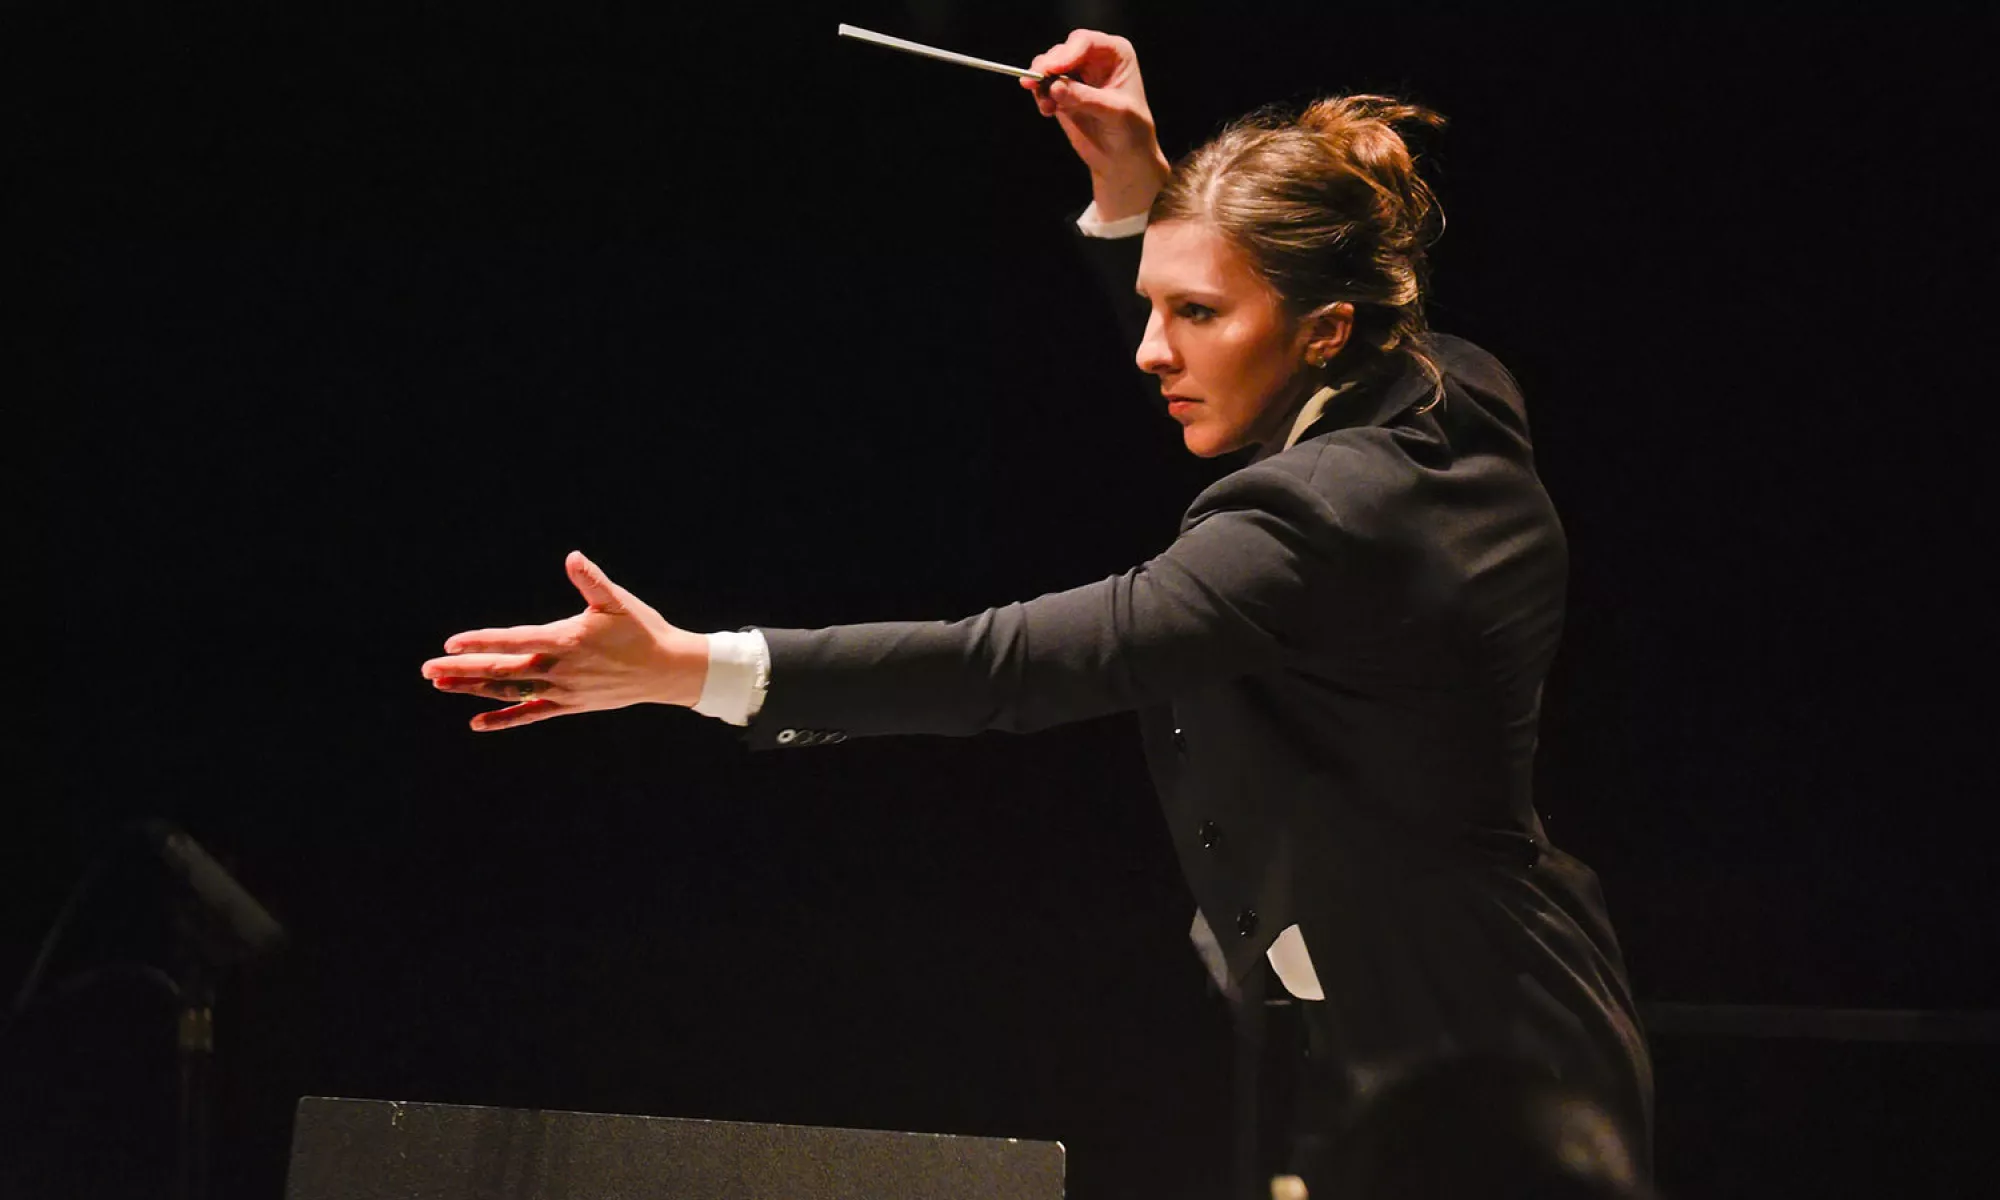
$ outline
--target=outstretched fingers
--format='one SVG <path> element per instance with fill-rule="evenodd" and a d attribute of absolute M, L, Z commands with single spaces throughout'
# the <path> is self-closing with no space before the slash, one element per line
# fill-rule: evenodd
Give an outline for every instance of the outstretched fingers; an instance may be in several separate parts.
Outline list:
<path fill-rule="evenodd" d="M 533 699 L 505 708 L 477 714 L 470 721 L 470 728 L 476 732 L 492 732 L 529 724 L 565 714 L 564 707 L 548 700 Z"/>
<path fill-rule="evenodd" d="M 558 623 L 472 630 L 453 635 L 445 641 L 444 648 L 448 654 L 498 653 L 503 654 L 544 653 L 561 651 L 570 647 L 571 632 L 566 622 Z"/>
<path fill-rule="evenodd" d="M 537 699 L 561 702 L 567 690 L 544 679 L 499 680 L 468 676 L 444 676 L 432 680 L 434 687 L 439 691 L 507 702 L 521 702 L 530 699 Z"/>
<path fill-rule="evenodd" d="M 538 653 L 471 653 L 451 655 L 427 660 L 422 666 L 422 674 L 428 679 L 460 678 L 509 679 L 547 674 L 560 660 L 554 654 Z"/>

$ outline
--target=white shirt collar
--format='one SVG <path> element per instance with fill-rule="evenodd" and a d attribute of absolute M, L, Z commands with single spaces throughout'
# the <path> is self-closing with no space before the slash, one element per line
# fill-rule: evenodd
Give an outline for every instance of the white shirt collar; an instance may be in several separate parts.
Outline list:
<path fill-rule="evenodd" d="M 1310 426 L 1320 419 L 1329 403 L 1338 396 L 1352 389 L 1355 385 L 1355 380 L 1348 380 L 1336 385 L 1324 386 L 1312 395 L 1300 409 L 1283 444 L 1282 449 L 1291 449 Z"/>

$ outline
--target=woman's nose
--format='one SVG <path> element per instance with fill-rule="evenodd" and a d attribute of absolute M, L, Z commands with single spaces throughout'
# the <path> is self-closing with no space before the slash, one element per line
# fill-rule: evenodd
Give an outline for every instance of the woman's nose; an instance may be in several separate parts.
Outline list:
<path fill-rule="evenodd" d="M 1173 351 L 1164 334 L 1164 324 L 1158 313 L 1154 312 L 1150 316 L 1135 355 L 1135 361 L 1139 369 L 1147 373 L 1160 374 L 1173 369 L 1175 359 Z"/>

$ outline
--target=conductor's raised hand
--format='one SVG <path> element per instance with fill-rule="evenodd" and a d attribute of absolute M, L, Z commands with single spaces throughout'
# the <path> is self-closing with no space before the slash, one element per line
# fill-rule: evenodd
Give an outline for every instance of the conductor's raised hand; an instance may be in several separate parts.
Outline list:
<path fill-rule="evenodd" d="M 1033 92 L 1040 113 L 1055 117 L 1091 174 L 1099 218 L 1111 221 L 1146 211 L 1171 171 L 1158 142 L 1156 128 L 1146 98 L 1137 58 L 1129 39 L 1093 30 L 1078 29 L 1063 42 L 1031 60 L 1030 68 L 1046 76 L 1063 75 L 1065 79 L 1021 80 L 1022 86 Z"/>
<path fill-rule="evenodd" d="M 707 669 L 707 644 L 704 636 L 671 626 L 655 609 L 615 583 L 579 551 L 568 554 L 565 571 L 587 605 L 581 613 L 549 624 L 475 630 L 452 635 L 445 643 L 446 656 L 425 661 L 421 672 L 440 690 L 507 702 L 510 706 L 476 715 L 470 725 L 476 731 L 500 730 L 553 717 L 651 703 L 691 706 L 699 700 Z"/>

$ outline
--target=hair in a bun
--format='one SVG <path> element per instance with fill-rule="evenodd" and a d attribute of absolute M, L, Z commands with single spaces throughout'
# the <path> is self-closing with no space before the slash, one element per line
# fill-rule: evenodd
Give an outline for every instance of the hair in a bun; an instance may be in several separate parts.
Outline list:
<path fill-rule="evenodd" d="M 1440 371 L 1423 346 L 1427 247 L 1442 228 L 1442 213 L 1399 127 L 1441 127 L 1445 119 L 1426 108 L 1375 94 L 1322 98 L 1297 114 L 1266 108 L 1236 121 L 1176 165 L 1171 178 L 1152 206 L 1151 221 L 1188 220 L 1207 222 L 1241 250 L 1297 317 L 1346 300 L 1356 307 L 1350 347 L 1371 356 L 1406 355 L 1415 360 L 1441 394 Z"/>

